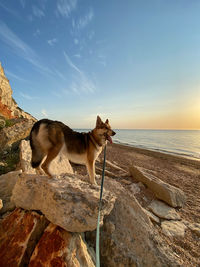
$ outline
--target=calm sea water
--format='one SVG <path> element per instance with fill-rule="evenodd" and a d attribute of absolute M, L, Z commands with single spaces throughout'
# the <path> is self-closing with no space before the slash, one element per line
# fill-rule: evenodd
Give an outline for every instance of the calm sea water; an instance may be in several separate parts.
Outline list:
<path fill-rule="evenodd" d="M 166 153 L 173 154 L 189 158 L 196 159 L 200 160 L 200 130 L 123 130 L 115 130 L 116 134 L 113 138 L 113 142 L 130 146 L 147 149 Z M 78 130 L 81 131 L 89 131 L 87 130 Z"/>
<path fill-rule="evenodd" d="M 113 139 L 114 142 L 131 146 L 157 151 L 173 154 L 189 158 L 198 159 L 200 160 L 200 130 L 116 130 L 116 134 Z"/>

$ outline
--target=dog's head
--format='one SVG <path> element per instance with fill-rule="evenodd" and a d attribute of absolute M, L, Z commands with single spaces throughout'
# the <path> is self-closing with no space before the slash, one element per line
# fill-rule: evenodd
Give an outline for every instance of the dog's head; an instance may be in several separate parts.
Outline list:
<path fill-rule="evenodd" d="M 112 143 L 112 139 L 111 136 L 114 136 L 116 133 L 112 130 L 108 119 L 104 123 L 99 116 L 97 116 L 96 125 L 95 129 L 93 130 L 96 138 L 100 144 L 101 142 L 102 146 L 107 140 L 111 143 Z"/>

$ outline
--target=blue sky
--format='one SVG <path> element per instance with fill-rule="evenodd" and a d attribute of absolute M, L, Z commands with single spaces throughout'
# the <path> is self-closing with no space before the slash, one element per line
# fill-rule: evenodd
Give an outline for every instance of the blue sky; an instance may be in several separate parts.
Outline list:
<path fill-rule="evenodd" d="M 77 0 L 0 0 L 0 59 L 13 89 L 13 95 L 19 106 L 34 116 L 38 119 L 46 117 L 62 121 L 73 128 L 93 128 L 98 113 L 104 120 L 109 118 L 112 128 L 173 129 L 198 129 L 200 118 L 200 14 L 200 1 L 186 0 L 120 0 L 101 1 Z"/>

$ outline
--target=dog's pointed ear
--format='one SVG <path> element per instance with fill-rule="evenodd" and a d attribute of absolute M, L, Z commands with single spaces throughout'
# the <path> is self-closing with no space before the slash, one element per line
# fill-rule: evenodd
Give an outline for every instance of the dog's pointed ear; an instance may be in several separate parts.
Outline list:
<path fill-rule="evenodd" d="M 102 121 L 100 117 L 101 116 L 97 116 L 96 125 L 96 127 L 101 125 L 102 123 Z"/>
<path fill-rule="evenodd" d="M 104 122 L 108 124 L 109 124 L 109 120 L 108 119 Z"/>

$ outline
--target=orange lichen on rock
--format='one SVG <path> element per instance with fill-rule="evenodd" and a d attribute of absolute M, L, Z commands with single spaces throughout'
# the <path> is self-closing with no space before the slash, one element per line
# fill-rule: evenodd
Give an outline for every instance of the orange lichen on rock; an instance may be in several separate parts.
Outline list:
<path fill-rule="evenodd" d="M 28 266 L 31 267 L 49 266 L 56 267 L 69 267 L 88 266 L 93 267 L 95 266 L 89 253 L 86 245 L 79 233 L 72 233 L 68 232 L 60 227 L 51 223 L 50 223 L 37 245 L 31 257 L 30 262 Z"/>
<path fill-rule="evenodd" d="M 33 240 L 37 240 L 39 235 L 39 238 L 43 232 L 46 225 L 46 221 L 43 216 L 40 215 L 35 212 L 27 211 L 21 209 L 17 209 L 9 215 L 1 222 L 0 227 L 0 266 L 20 266 L 28 263 L 31 253 L 35 246 Z"/>
<path fill-rule="evenodd" d="M 29 267 L 48 266 L 53 266 L 62 267 L 67 266 L 63 255 L 65 250 L 63 249 L 68 247 L 69 241 L 72 237 L 72 234 L 53 224 L 50 224 L 45 231 L 42 237 L 36 247 L 31 258 L 29 265 Z"/>
<path fill-rule="evenodd" d="M 1 97 L 0 100 L 0 114 L 2 114 L 5 118 L 10 119 L 15 117 L 13 115 L 12 117 L 12 113 L 11 110 L 7 107 L 9 106 L 4 105 L 1 101 Z"/>

